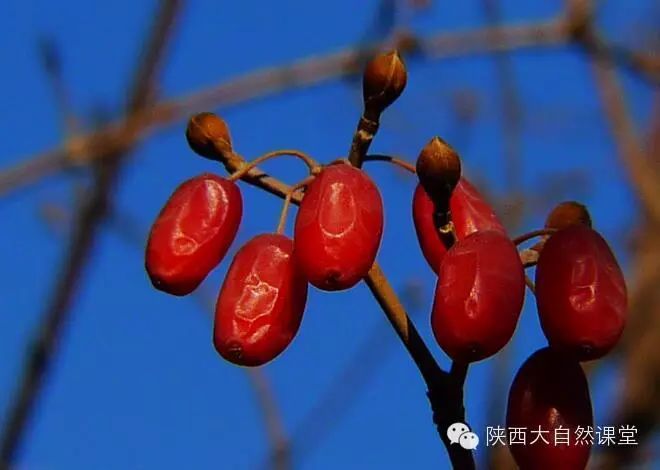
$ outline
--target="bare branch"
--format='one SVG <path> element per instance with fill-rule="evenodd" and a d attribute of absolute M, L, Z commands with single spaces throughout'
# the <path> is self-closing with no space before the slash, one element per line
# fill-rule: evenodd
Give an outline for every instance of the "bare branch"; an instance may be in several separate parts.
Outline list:
<path fill-rule="evenodd" d="M 0 196 L 14 189 L 36 183 L 44 177 L 58 172 L 67 167 L 69 163 L 67 156 L 67 152 L 61 149 L 55 149 L 35 156 L 22 159 L 12 166 L 0 171 Z"/>
<path fill-rule="evenodd" d="M 42 61 L 46 76 L 52 89 L 56 104 L 56 107 L 62 121 L 63 133 L 66 137 L 73 135 L 77 127 L 77 120 L 73 108 L 70 95 L 65 83 L 62 71 L 62 63 L 59 49 L 53 39 L 48 37 L 41 37 L 38 42 L 38 47 Z"/>
<path fill-rule="evenodd" d="M 108 147 L 96 156 L 94 167 L 94 184 L 89 196 L 83 201 L 76 218 L 76 224 L 69 240 L 67 253 L 57 278 L 53 296 L 47 306 L 40 326 L 32 342 L 16 394 L 8 413 L 8 417 L 0 439 L 0 465 L 3 469 L 14 463 L 27 425 L 35 407 L 47 375 L 55 357 L 60 340 L 70 312 L 73 300 L 80 286 L 80 281 L 83 274 L 101 224 L 105 217 L 118 176 L 125 153 L 116 151 L 116 147 Z M 156 72 L 158 60 L 164 49 L 166 41 L 161 29 L 163 24 L 173 23 L 178 13 L 178 8 L 171 5 L 181 5 L 179 0 L 164 0 L 159 8 L 158 19 L 150 37 L 149 47 L 159 49 L 145 55 L 152 58 L 153 63 L 144 67 L 152 70 L 147 73 L 137 74 L 130 101 L 129 114 L 139 109 L 134 107 L 144 102 L 138 93 L 148 94 L 150 87 L 144 87 L 138 82 L 151 77 Z M 155 36 L 161 40 L 152 40 Z"/>
<path fill-rule="evenodd" d="M 105 166 L 98 172 L 93 192 L 83 203 L 79 211 L 74 232 L 71 236 L 68 246 L 66 260 L 56 277 L 57 281 L 53 295 L 47 307 L 41 324 L 31 344 L 17 391 L 11 404 L 0 440 L 0 468 L 5 468 L 14 462 L 26 427 L 33 411 L 55 353 L 59 344 L 59 340 L 66 322 L 73 298 L 80 285 L 81 278 L 107 205 L 107 193 L 114 183 L 115 173 L 113 169 Z"/>
<path fill-rule="evenodd" d="M 641 144 L 626 105 L 623 93 L 618 81 L 610 59 L 599 54 L 593 54 L 592 62 L 597 88 L 599 92 L 602 105 L 617 147 L 621 163 L 627 171 L 632 183 L 632 187 L 637 193 L 639 203 L 650 218 L 660 224 L 660 175 L 657 168 L 651 164 Z"/>
<path fill-rule="evenodd" d="M 139 59 L 137 69 L 134 75 L 131 88 L 128 93 L 128 115 L 141 110 L 151 103 L 155 96 L 157 84 L 156 80 L 164 59 L 164 53 L 168 40 L 172 35 L 172 30 L 178 17 L 181 13 L 184 0 L 161 0 L 159 8 L 150 32 Z"/>
<path fill-rule="evenodd" d="M 367 47 L 350 49 L 322 56 L 305 59 L 289 65 L 261 70 L 191 94 L 162 102 L 118 122 L 113 123 L 90 134 L 84 135 L 65 148 L 51 150 L 21 159 L 16 167 L 9 167 L 0 172 L 0 195 L 24 186 L 72 165 L 91 162 L 97 154 L 96 145 L 99 141 L 112 140 L 127 146 L 144 137 L 150 132 L 186 119 L 190 113 L 200 109 L 227 107 L 291 89 L 315 85 L 355 74 L 365 51 L 379 50 L 391 41 L 385 41 Z M 442 33 L 423 38 L 402 38 L 399 49 L 426 59 L 440 59 L 475 54 L 491 53 L 531 47 L 545 47 L 565 44 L 571 39 L 573 32 L 571 22 L 560 19 L 536 23 L 482 28 L 470 31 Z M 628 54 L 615 54 L 613 60 L 619 60 L 631 56 L 637 57 L 634 63 L 655 64 L 654 56 L 632 51 Z M 652 80 L 659 80 L 660 69 L 654 66 L 634 69 Z M 599 48 L 606 53 L 611 50 L 610 46 Z M 32 165 L 30 160 L 39 160 L 42 164 Z M 598 44 L 607 44 L 598 38 Z M 624 66 L 632 61 L 623 61 Z"/>
<path fill-rule="evenodd" d="M 621 355 L 622 367 L 621 391 L 618 403 L 614 408 L 614 422 L 621 425 L 635 424 L 638 428 L 638 442 L 641 444 L 633 449 L 619 448 L 607 449 L 601 464 L 602 468 L 619 468 L 633 459 L 641 457 L 641 445 L 647 442 L 660 419 L 660 413 L 657 405 L 660 400 L 660 358 L 657 353 L 657 346 L 660 341 L 660 292 L 658 288 L 660 281 L 660 225 L 644 219 L 638 233 L 638 239 L 635 244 L 633 266 L 633 287 L 630 291 L 630 317 L 622 343 L 617 352 Z M 649 138 L 651 161 L 658 164 L 660 152 L 660 96 L 657 94 Z"/>
<path fill-rule="evenodd" d="M 248 368 L 246 371 L 251 382 L 258 402 L 261 408 L 272 449 L 271 461 L 273 470 L 284 470 L 292 467 L 290 459 L 290 446 L 279 413 L 279 409 L 275 400 L 269 381 L 261 368 Z"/>
<path fill-rule="evenodd" d="M 385 44 L 377 43 L 367 48 L 349 49 L 324 56 L 308 58 L 286 66 L 270 68 L 250 73 L 213 87 L 160 103 L 89 134 L 81 136 L 64 148 L 52 150 L 22 159 L 16 167 L 7 168 L 0 172 L 0 196 L 68 167 L 88 163 L 96 158 L 99 143 L 110 140 L 122 146 L 129 146 L 152 131 L 184 120 L 194 111 L 235 105 L 290 89 L 310 86 L 355 74 L 365 52 L 379 49 Z M 479 29 L 473 31 L 442 33 L 430 37 L 407 40 L 401 49 L 427 58 L 438 59 L 473 53 L 484 53 L 524 47 L 545 46 L 562 43 L 565 39 L 561 23 L 555 22 L 543 22 L 537 24 Z M 41 160 L 41 165 L 30 165 L 31 160 Z"/>

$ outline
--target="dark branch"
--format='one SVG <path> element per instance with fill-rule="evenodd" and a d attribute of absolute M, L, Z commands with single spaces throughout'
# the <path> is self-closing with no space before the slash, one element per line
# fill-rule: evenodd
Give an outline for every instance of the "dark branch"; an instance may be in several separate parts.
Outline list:
<path fill-rule="evenodd" d="M 93 185 L 89 197 L 83 202 L 77 214 L 75 227 L 69 239 L 67 254 L 60 270 L 51 300 L 46 307 L 42 322 L 30 347 L 15 397 L 7 414 L 7 419 L 0 438 L 0 467 L 7 468 L 14 464 L 26 429 L 57 353 L 59 344 L 70 313 L 73 301 L 80 288 L 81 280 L 93 249 L 96 238 L 111 202 L 111 195 L 117 182 L 123 159 L 127 154 L 128 148 L 108 147 L 95 157 Z M 160 5 L 156 23 L 148 43 L 153 50 L 144 54 L 152 61 L 142 67 L 136 75 L 130 96 L 127 114 L 140 111 L 140 106 L 147 101 L 144 97 L 151 93 L 149 84 L 143 84 L 142 80 L 151 80 L 158 68 L 159 59 L 165 48 L 166 40 L 163 30 L 167 31 L 177 16 L 180 0 L 164 0 Z"/>

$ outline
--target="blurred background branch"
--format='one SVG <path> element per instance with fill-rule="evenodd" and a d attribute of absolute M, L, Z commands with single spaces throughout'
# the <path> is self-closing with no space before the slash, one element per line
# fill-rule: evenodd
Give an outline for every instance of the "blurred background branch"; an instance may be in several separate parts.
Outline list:
<path fill-rule="evenodd" d="M 80 287 L 98 232 L 112 202 L 113 190 L 118 181 L 122 163 L 130 149 L 130 142 L 124 141 L 119 145 L 98 147 L 93 162 L 91 187 L 80 202 L 80 206 L 75 217 L 74 229 L 69 237 L 65 258 L 61 265 L 52 296 L 44 311 L 41 324 L 30 345 L 22 374 L 0 438 L 0 466 L 7 469 L 15 462 L 17 453 L 20 449 L 27 425 L 33 413 L 45 382 L 46 375 L 53 363 L 75 297 Z M 132 87 L 128 94 L 127 116 L 132 116 L 142 111 L 152 98 L 154 92 L 155 78 L 159 70 L 166 47 L 183 2 L 179 0 L 164 0 L 159 6 L 152 29 L 142 53 Z"/>
<path fill-rule="evenodd" d="M 50 150 L 20 159 L 18 164 L 0 171 L 0 194 L 17 189 L 68 167 L 74 167 L 97 159 L 103 154 L 98 148 L 110 145 L 127 145 L 162 127 L 182 122 L 195 110 L 234 106 L 269 94 L 278 93 L 289 89 L 310 86 L 341 77 L 358 74 L 362 57 L 371 51 L 380 49 L 384 44 L 374 44 L 363 49 L 351 49 L 327 55 L 305 59 L 290 65 L 257 71 L 221 84 L 182 97 L 164 101 L 140 112 L 131 113 L 126 118 L 88 134 L 71 139 L 63 148 Z M 396 46 L 403 52 L 421 59 L 444 59 L 469 54 L 479 54 L 524 48 L 556 46 L 567 43 L 571 38 L 570 22 L 561 18 L 552 21 L 519 25 L 487 27 L 471 31 L 438 34 L 424 38 L 403 38 Z M 655 79 L 660 75 L 660 65 L 649 58 L 648 62 L 656 65 L 650 68 L 636 71 L 644 76 Z"/>

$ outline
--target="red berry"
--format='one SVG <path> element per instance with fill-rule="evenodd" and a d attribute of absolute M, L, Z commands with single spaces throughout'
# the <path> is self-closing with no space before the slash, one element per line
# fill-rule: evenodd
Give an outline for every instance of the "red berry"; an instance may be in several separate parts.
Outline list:
<path fill-rule="evenodd" d="M 481 195 L 465 178 L 461 178 L 458 184 L 452 193 L 450 200 L 450 209 L 457 239 L 462 239 L 474 232 L 482 230 L 494 230 L 506 234 L 505 229 L 490 206 Z M 426 260 L 434 271 L 438 274 L 440 265 L 447 249 L 437 229 L 434 219 L 434 204 L 421 185 L 418 185 L 415 191 L 413 201 L 413 218 L 419 243 Z"/>
<path fill-rule="evenodd" d="M 383 204 L 378 188 L 364 172 L 347 164 L 337 164 L 325 167 L 308 187 L 297 214 L 294 233 L 296 261 L 311 284 L 320 289 L 330 291 L 348 289 L 365 277 L 373 264 L 379 247 L 383 228 Z"/>
<path fill-rule="evenodd" d="M 245 366 L 259 366 L 275 358 L 291 343 L 300 326 L 307 297 L 307 283 L 293 260 L 293 241 L 281 234 L 262 234 L 253 238 L 238 251 L 228 271 L 216 304 L 214 330 L 214 345 L 219 354 L 228 361 Z"/>
<path fill-rule="evenodd" d="M 490 230 L 476 232 L 459 241 L 448 251 L 441 264 L 431 319 L 433 332 L 438 343 L 452 359 L 463 362 L 477 361 L 493 355 L 506 345 L 514 333 L 523 304 L 525 284 L 523 267 L 514 244 L 504 235 L 496 231 Z"/>
<path fill-rule="evenodd" d="M 536 298 L 541 325 L 550 345 L 575 355 L 579 360 L 588 360 L 602 357 L 614 347 L 623 332 L 627 315 L 627 297 L 625 281 L 620 268 L 606 241 L 594 230 L 585 225 L 573 225 L 553 234 L 546 242 L 539 258 L 536 273 Z"/>
<path fill-rule="evenodd" d="M 151 229 L 145 255 L 145 267 L 154 286 L 158 289 L 171 294 L 182 296 L 194 291 L 212 269 L 220 263 L 234 239 L 239 226 L 242 214 L 242 200 L 239 188 L 236 184 L 213 174 L 202 174 L 183 183 L 174 192 L 159 214 Z"/>
<path fill-rule="evenodd" d="M 459 183 L 454 191 L 450 200 L 450 207 L 452 220 L 456 231 L 457 238 L 461 239 L 477 231 L 486 230 L 494 230 L 506 235 L 506 230 L 494 212 L 492 208 L 473 185 L 463 178 Z"/>
<path fill-rule="evenodd" d="M 525 434 L 525 444 L 510 444 L 509 447 L 516 462 L 521 469 L 548 470 L 562 469 L 571 470 L 580 470 L 586 468 L 591 447 L 589 435 L 581 434 L 590 427 L 592 431 L 591 438 L 594 439 L 592 409 L 587 380 L 579 363 L 560 353 L 547 348 L 538 351 L 528 358 L 516 375 L 510 390 L 507 409 L 506 426 L 510 433 L 513 428 L 521 428 Z M 567 436 L 568 444 L 564 443 Z"/>

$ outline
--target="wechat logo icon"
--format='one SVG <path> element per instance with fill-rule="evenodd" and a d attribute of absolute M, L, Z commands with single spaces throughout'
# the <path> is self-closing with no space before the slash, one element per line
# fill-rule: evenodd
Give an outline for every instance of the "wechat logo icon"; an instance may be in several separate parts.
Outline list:
<path fill-rule="evenodd" d="M 475 433 L 470 431 L 470 429 L 465 423 L 457 422 L 448 427 L 447 432 L 447 436 L 451 444 L 459 444 L 463 449 L 470 450 L 476 449 L 479 443 L 479 438 Z"/>

